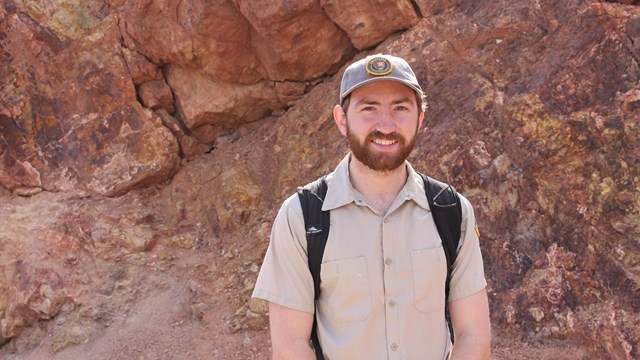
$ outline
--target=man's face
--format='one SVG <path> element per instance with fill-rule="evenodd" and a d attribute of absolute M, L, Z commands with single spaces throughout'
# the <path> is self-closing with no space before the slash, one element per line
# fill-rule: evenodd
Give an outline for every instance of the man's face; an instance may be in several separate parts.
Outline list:
<path fill-rule="evenodd" d="M 410 88 L 400 83 L 393 81 L 380 81 L 362 86 L 351 93 L 345 116 L 345 131 L 351 152 L 356 159 L 369 168 L 376 171 L 387 172 L 395 169 L 401 166 L 414 148 L 418 128 L 422 121 L 423 115 L 418 109 L 415 92 Z"/>

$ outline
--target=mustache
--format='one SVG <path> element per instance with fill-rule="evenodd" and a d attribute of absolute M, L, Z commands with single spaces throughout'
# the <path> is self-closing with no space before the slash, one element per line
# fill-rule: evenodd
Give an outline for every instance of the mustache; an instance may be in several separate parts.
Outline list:
<path fill-rule="evenodd" d="M 396 132 L 394 132 L 386 134 L 381 132 L 377 130 L 375 130 L 368 134 L 365 140 L 367 141 L 371 141 L 374 139 L 379 139 L 395 141 L 402 142 L 404 141 L 404 137 L 403 137 L 399 134 Z"/>

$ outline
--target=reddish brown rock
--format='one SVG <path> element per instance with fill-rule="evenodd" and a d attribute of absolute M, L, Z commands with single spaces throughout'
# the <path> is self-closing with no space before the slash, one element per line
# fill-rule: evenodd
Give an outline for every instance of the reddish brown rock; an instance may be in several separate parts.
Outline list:
<path fill-rule="evenodd" d="M 264 66 L 260 61 L 253 47 L 252 31 L 249 23 L 234 4 L 232 0 L 211 2 L 207 1 L 181 3 L 182 7 L 178 9 L 182 22 L 190 22 L 191 27 L 195 33 L 194 38 L 194 54 L 202 70 L 215 78 L 225 82 L 245 84 L 252 84 L 260 81 L 266 77 Z"/>
<path fill-rule="evenodd" d="M 5 188 L 12 190 L 19 194 L 29 195 L 42 189 L 42 180 L 39 171 L 29 162 L 21 159 L 16 153 L 15 148 L 9 147 L 6 140 L 0 143 L 0 182 Z M 8 138 L 13 135 L 15 140 L 12 144 L 16 144 L 18 149 L 22 148 L 28 151 L 28 146 L 20 136 L 19 130 L 12 120 L 4 115 L 0 115 L 0 131 Z"/>
<path fill-rule="evenodd" d="M 150 1 L 146 1 L 133 4 L 125 9 L 121 9 L 118 23 L 126 46 L 134 51 L 144 55 L 154 63 L 159 63 L 163 62 L 188 63 L 193 60 L 193 39 L 188 30 L 181 26 L 177 17 L 177 1 L 172 1 L 161 3 Z"/>
<path fill-rule="evenodd" d="M 252 122 L 268 115 L 273 111 L 281 107 L 274 89 L 265 82 L 249 85 L 234 84 L 218 81 L 199 71 L 177 66 L 170 66 L 167 72 L 167 81 L 173 90 L 177 111 L 187 129 L 193 130 L 206 125 L 210 125 L 221 131 L 214 138 L 227 131 L 234 128 L 243 123 Z"/>
<path fill-rule="evenodd" d="M 261 67 L 251 46 L 251 29 L 247 21 L 230 0 L 211 2 L 201 0 L 185 2 L 176 0 L 162 2 L 153 1 L 131 2 L 118 9 L 120 16 L 119 24 L 125 43 L 130 48 L 144 55 L 154 63 L 170 63 L 199 68 L 204 72 L 221 81 L 247 84 L 256 82 L 263 78 Z"/>
<path fill-rule="evenodd" d="M 307 85 L 303 82 L 276 82 L 274 88 L 279 99 L 284 103 L 289 105 L 290 103 L 299 99 L 304 95 Z"/>
<path fill-rule="evenodd" d="M 333 169 L 348 148 L 332 121 L 331 108 L 336 102 L 339 76 L 329 76 L 351 56 L 351 47 L 335 52 L 347 35 L 326 25 L 318 2 L 267 2 L 261 5 L 237 2 L 121 2 L 87 4 L 88 28 L 58 26 L 66 19 L 44 19 L 43 15 L 62 14 L 53 1 L 40 10 L 26 2 L 4 1 L 0 7 L 0 58 L 10 66 L 0 68 L 0 315 L 0 319 L 15 324 L 12 338 L 0 337 L 0 356 L 40 359 L 107 358 L 166 357 L 263 359 L 269 356 L 267 309 L 249 298 L 278 206 L 297 187 Z M 416 1 L 415 11 L 425 17 L 408 30 L 390 36 L 367 53 L 389 52 L 407 57 L 429 97 L 425 124 L 410 160 L 417 169 L 451 183 L 473 203 L 481 236 L 492 316 L 494 358 L 588 358 L 631 359 L 639 357 L 640 300 L 639 199 L 640 159 L 638 40 L 640 36 L 640 7 L 609 2 Z M 146 111 L 137 103 L 133 71 L 121 41 L 153 67 L 190 69 L 174 83 L 166 78 L 184 107 L 174 118 L 166 110 Z M 21 306 L 26 296 L 7 296 L 18 281 L 12 272 L 19 258 L 61 280 L 60 295 L 71 298 L 52 319 L 33 320 L 33 311 L 46 301 L 34 297 L 33 308 Z M 283 82 L 271 75 L 273 69 L 311 77 Z M 178 153 L 185 160 L 165 177 Z M 202 333 L 213 334 L 209 342 L 196 341 Z M 227 124 L 218 111 L 232 113 Z M 315 36 L 307 26 L 327 32 Z M 378 28 L 389 26 L 381 17 Z"/>
<path fill-rule="evenodd" d="M 186 134 L 182 124 L 181 124 L 179 120 L 172 116 L 164 109 L 160 109 L 155 112 L 159 117 L 164 125 L 171 130 L 171 131 L 176 137 L 178 141 L 182 158 L 187 160 L 191 160 L 197 156 L 205 153 L 211 151 L 211 146 L 199 141 L 195 138 Z"/>
<path fill-rule="evenodd" d="M 445 11 L 453 9 L 458 6 L 464 3 L 464 0 L 414 0 L 414 3 L 417 5 L 418 9 L 423 17 L 427 17 L 437 15 Z"/>
<path fill-rule="evenodd" d="M 150 80 L 139 85 L 138 94 L 140 97 L 144 106 L 153 110 L 156 110 L 161 108 L 166 110 L 172 114 L 175 110 L 173 103 L 174 103 L 173 94 L 170 87 L 166 83 L 164 80 Z"/>
<path fill-rule="evenodd" d="M 229 167 L 223 170 L 217 166 L 212 167 L 209 159 L 203 158 L 193 163 L 191 170 L 176 174 L 176 179 L 168 192 L 168 199 L 173 206 L 168 206 L 176 219 L 185 219 L 194 220 L 202 224 L 212 231 L 215 236 L 221 236 L 230 232 L 238 232 L 251 221 L 253 215 L 256 215 L 255 210 L 261 201 L 262 191 L 247 169 L 240 166 Z M 204 179 L 205 187 L 198 185 Z M 233 162 L 241 159 L 228 159 Z M 226 189 L 218 193 L 217 189 Z"/>
<path fill-rule="evenodd" d="M 10 285 L 8 290 L 7 303 L 3 317 L 0 321 L 0 338 L 10 338 L 18 335 L 22 328 L 29 326 L 40 320 L 51 319 L 59 313 L 63 305 L 70 300 L 61 277 L 50 269 L 22 260 L 17 260 L 13 269 L 5 269 L 14 276 L 8 278 Z"/>
<path fill-rule="evenodd" d="M 36 42 L 30 42 L 40 49 L 35 57 L 22 55 L 17 45 L 11 47 L 13 59 L 11 66 L 21 71 L 16 74 L 3 75 L 17 92 L 3 92 L 2 97 L 9 105 L 2 111 L 13 117 L 3 118 L 2 125 L 4 130 L 1 136 L 7 149 L 2 153 L 5 159 L 0 168 L 0 173 L 16 173 L 18 180 L 3 182 L 4 186 L 19 192 L 26 192 L 25 188 L 43 188 L 51 190 L 80 191 L 114 195 L 136 186 L 160 181 L 167 178 L 176 168 L 178 161 L 178 151 L 175 139 L 150 112 L 145 112 L 136 101 L 136 95 L 117 41 L 118 32 L 113 18 L 107 19 L 93 34 L 80 41 L 66 45 L 27 18 L 14 15 L 7 21 L 12 24 L 6 36 L 10 43 L 35 36 Z"/>
<path fill-rule="evenodd" d="M 25 15 L 44 27 L 58 38 L 62 40 L 75 40 L 80 39 L 91 34 L 94 30 L 108 14 L 100 1 L 88 1 L 84 2 L 76 1 L 43 3 L 36 0 L 26 0 L 24 1 L 12 1 L 6 2 L 8 7 L 15 6 L 15 11 Z"/>
<path fill-rule="evenodd" d="M 310 0 L 292 2 L 277 0 L 263 1 L 259 3 L 245 0 L 235 0 L 240 10 L 249 22 L 254 30 L 252 44 L 270 79 L 280 81 L 313 79 L 333 70 L 342 63 L 351 52 L 352 47 L 348 39 L 327 16 L 318 2 Z"/>
<path fill-rule="evenodd" d="M 135 85 L 139 85 L 146 82 L 156 80 L 162 80 L 162 74 L 159 68 L 148 60 L 142 55 L 123 46 L 122 52 L 132 79 Z"/>
<path fill-rule="evenodd" d="M 408 29 L 417 23 L 419 19 L 411 1 L 396 1 L 392 0 L 372 2 L 368 0 L 353 1 L 341 0 L 322 0 L 320 3 L 333 22 L 337 24 L 347 35 L 355 48 L 360 50 L 377 45 L 393 33 L 402 30 Z"/>

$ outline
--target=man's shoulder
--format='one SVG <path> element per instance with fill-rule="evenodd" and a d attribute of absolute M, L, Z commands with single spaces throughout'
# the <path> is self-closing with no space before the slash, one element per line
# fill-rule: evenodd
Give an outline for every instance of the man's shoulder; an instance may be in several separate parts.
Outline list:
<path fill-rule="evenodd" d="M 299 187 L 283 201 L 279 212 L 278 217 L 285 217 L 289 218 L 293 216 L 300 218 L 302 218 L 302 208 L 299 195 L 300 189 L 311 189 L 316 187 L 319 180 L 324 179 L 328 184 L 333 174 L 334 173 L 329 173 L 318 178 L 304 185 Z"/>
<path fill-rule="evenodd" d="M 276 225 L 277 224 L 285 221 L 290 224 L 292 218 L 302 219 L 302 212 L 301 205 L 296 191 L 283 201 L 274 221 Z"/>
<path fill-rule="evenodd" d="M 298 188 L 298 190 L 303 189 L 310 189 L 315 190 L 319 184 L 320 181 L 323 181 L 328 185 L 330 181 L 334 174 L 334 172 L 333 172 L 326 174 L 319 177 Z"/>

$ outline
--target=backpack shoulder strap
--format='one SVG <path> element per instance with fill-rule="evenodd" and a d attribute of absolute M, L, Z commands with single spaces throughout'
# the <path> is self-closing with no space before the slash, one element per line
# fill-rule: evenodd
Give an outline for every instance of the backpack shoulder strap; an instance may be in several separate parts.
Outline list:
<path fill-rule="evenodd" d="M 299 188 L 297 192 L 301 203 L 305 226 L 307 245 L 308 265 L 313 278 L 315 298 L 317 300 L 319 296 L 319 277 L 321 264 L 325 246 L 328 238 L 329 224 L 329 211 L 324 212 L 321 210 L 326 193 L 328 189 L 325 176 L 303 187 Z"/>
<path fill-rule="evenodd" d="M 326 180 L 326 175 L 304 187 L 299 188 L 297 192 L 301 204 L 305 226 L 307 245 L 308 266 L 314 283 L 314 299 L 317 300 L 320 294 L 320 274 L 322 259 L 328 237 L 330 224 L 330 211 L 322 211 L 322 205 L 328 188 Z M 318 360 L 323 359 L 323 353 L 319 341 L 317 333 L 317 321 L 314 313 L 314 319 L 311 336 L 311 340 Z"/>
<path fill-rule="evenodd" d="M 434 218 L 435 223 L 443 245 L 447 262 L 447 276 L 445 286 L 445 292 L 446 299 L 448 299 L 450 278 L 453 265 L 457 257 L 457 250 L 460 239 L 461 233 L 462 212 L 460 199 L 454 187 L 448 184 L 433 179 L 423 174 L 420 174 L 423 179 L 428 202 Z"/>
<path fill-rule="evenodd" d="M 440 182 L 429 177 L 423 174 L 420 174 L 424 182 L 426 196 L 440 237 L 442 242 L 447 264 L 447 276 L 445 282 L 445 318 L 449 329 L 451 342 L 454 343 L 454 331 L 447 303 L 450 289 L 450 282 L 453 265 L 457 257 L 457 250 L 461 234 L 461 230 L 462 212 L 460 199 L 454 187 L 445 183 Z"/>

